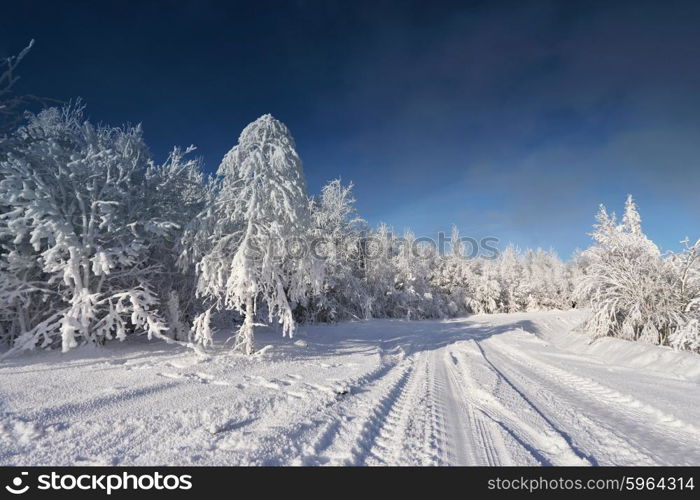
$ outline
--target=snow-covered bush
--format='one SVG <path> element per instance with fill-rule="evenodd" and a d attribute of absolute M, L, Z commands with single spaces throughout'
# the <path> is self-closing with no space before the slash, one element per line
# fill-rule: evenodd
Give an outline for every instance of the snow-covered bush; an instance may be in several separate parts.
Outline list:
<path fill-rule="evenodd" d="M 596 243 L 582 254 L 585 264 L 585 271 L 576 289 L 577 298 L 589 302 L 593 315 L 585 327 L 594 336 L 613 336 L 631 340 L 641 340 L 657 344 L 668 344 L 674 337 L 676 346 L 687 343 L 678 336 L 692 326 L 688 316 L 693 307 L 688 292 L 679 292 L 678 271 L 682 268 L 681 259 L 673 258 L 664 259 L 656 245 L 643 234 L 640 217 L 631 195 L 626 202 L 624 216 L 620 224 L 601 206 L 592 237 Z"/>
<path fill-rule="evenodd" d="M 0 150 L 0 301 L 0 320 L 2 340 L 16 350 L 60 345 L 64 351 L 84 342 L 102 343 L 113 338 L 123 339 L 130 333 L 145 332 L 150 337 L 166 338 L 167 326 L 160 303 L 166 273 L 174 271 L 167 256 L 190 203 L 184 186 L 201 182 L 196 163 L 184 162 L 177 150 L 165 166 L 153 166 L 140 127 L 97 127 L 83 120 L 82 105 L 72 105 L 60 109 L 52 108 L 30 117 L 28 124 L 18 129 Z"/>

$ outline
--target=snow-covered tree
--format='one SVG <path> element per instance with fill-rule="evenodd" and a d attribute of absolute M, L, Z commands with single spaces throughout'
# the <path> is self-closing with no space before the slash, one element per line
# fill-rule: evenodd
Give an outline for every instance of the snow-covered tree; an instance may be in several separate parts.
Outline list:
<path fill-rule="evenodd" d="M 363 309 L 365 318 L 380 317 L 392 317 L 394 313 L 392 309 L 391 299 L 394 292 L 396 273 L 394 257 L 397 253 L 393 234 L 387 225 L 381 223 L 376 231 L 372 231 L 362 239 L 361 252 L 361 265 L 363 280 L 367 290 L 367 299 Z"/>
<path fill-rule="evenodd" d="M 477 258 L 470 264 L 470 271 L 467 276 L 467 304 L 469 311 L 477 314 L 484 313 L 491 313 L 500 312 L 500 307 L 499 303 L 502 293 L 502 287 L 498 280 L 497 262 L 481 258 Z"/>
<path fill-rule="evenodd" d="M 465 257 L 458 229 L 453 228 L 451 238 L 451 252 L 429 265 L 434 269 L 432 283 L 445 302 L 447 315 L 455 315 L 475 313 L 514 312 L 528 310 L 567 309 L 572 307 L 572 273 L 579 268 L 574 263 L 564 264 L 553 251 L 528 250 L 523 253 L 511 244 L 494 259 Z"/>
<path fill-rule="evenodd" d="M 345 186 L 337 179 L 328 183 L 322 188 L 320 196 L 311 201 L 311 216 L 312 222 L 310 230 L 309 249 L 323 267 L 323 290 L 311 300 L 307 307 L 300 311 L 303 320 L 318 321 L 335 321 L 352 318 L 358 319 L 364 317 L 364 308 L 368 300 L 367 291 L 362 279 L 362 273 L 360 268 L 361 256 L 361 240 L 366 224 L 357 214 L 352 193 L 353 183 Z"/>
<path fill-rule="evenodd" d="M 674 274 L 674 290 L 676 294 L 677 306 L 683 317 L 683 323 L 669 336 L 669 342 L 674 348 L 700 352 L 700 239 L 691 245 L 687 238 L 682 242 L 686 245 L 683 253 L 671 255 L 667 261 Z"/>
<path fill-rule="evenodd" d="M 96 127 L 83 119 L 82 106 L 72 105 L 60 109 L 52 108 L 30 117 L 28 124 L 18 129 L 0 152 L 0 309 L 4 340 L 12 345 L 14 350 L 60 345 L 64 351 L 84 342 L 102 343 L 111 338 L 125 339 L 128 334 L 142 332 L 171 341 L 165 332 L 169 328 L 160 309 L 159 280 L 165 270 L 163 256 L 179 225 L 168 218 L 173 212 L 171 207 L 164 213 L 165 205 L 187 204 L 184 198 L 166 203 L 161 195 L 180 196 L 180 189 L 169 185 L 174 179 L 165 179 L 179 169 L 193 175 L 194 164 L 183 165 L 177 153 L 166 167 L 154 168 L 139 127 L 112 128 L 104 126 Z"/>
<path fill-rule="evenodd" d="M 394 264 L 395 273 L 392 297 L 394 316 L 410 319 L 438 318 L 446 315 L 447 306 L 441 290 L 431 287 L 433 270 L 438 256 L 435 249 L 429 242 L 418 240 L 412 231 L 406 230 L 402 238 L 397 241 L 397 251 Z"/>
<path fill-rule="evenodd" d="M 453 225 L 448 247 L 444 249 L 445 254 L 435 259 L 432 270 L 431 283 L 433 287 L 441 291 L 444 296 L 446 310 L 448 315 L 453 316 L 461 314 L 466 314 L 466 269 L 464 251 L 463 245 L 459 235 L 459 231 L 457 227 Z"/>
<path fill-rule="evenodd" d="M 568 309 L 571 305 L 571 289 L 568 271 L 566 266 L 557 256 L 554 252 L 538 249 L 534 251 L 528 250 L 523 257 L 523 281 L 524 285 L 521 295 L 521 300 L 525 310 L 531 311 L 557 309 Z"/>
<path fill-rule="evenodd" d="M 595 244 L 583 253 L 586 260 L 586 272 L 576 290 L 578 298 L 589 301 L 593 314 L 586 327 L 595 336 L 614 336 L 632 340 L 642 340 L 659 344 L 667 343 L 669 335 L 682 321 L 675 304 L 672 278 L 657 246 L 643 234 L 641 227 L 641 220 L 633 199 L 629 196 L 626 203 L 622 223 L 618 225 L 614 215 L 609 215 L 603 206 L 599 209 L 595 229 L 592 234 Z"/>
<path fill-rule="evenodd" d="M 199 216 L 213 198 L 213 184 L 203 177 L 200 161 L 189 157 L 195 148 L 191 145 L 188 149 L 174 148 L 163 164 L 149 166 L 146 176 L 148 195 L 146 216 L 157 218 L 166 218 L 172 225 L 171 230 L 150 239 L 151 259 L 159 264 L 159 270 L 152 278 L 153 285 L 157 291 L 161 303 L 165 304 L 163 311 L 169 327 L 169 335 L 178 340 L 187 340 L 194 316 L 201 308 L 196 296 L 196 273 L 193 264 L 185 265 L 180 260 L 185 246 L 184 235 L 188 229 L 199 223 Z"/>
<path fill-rule="evenodd" d="M 217 172 L 222 182 L 211 207 L 212 221 L 205 238 L 210 244 L 198 264 L 198 294 L 213 303 L 216 308 L 233 310 L 241 314 L 244 320 L 236 335 L 235 348 L 249 354 L 253 352 L 255 320 L 259 313 L 265 314 L 269 321 L 277 320 L 282 326 L 283 334 L 291 336 L 295 327 L 293 311 L 297 303 L 305 303 L 311 290 L 320 285 L 316 267 L 308 251 L 299 256 L 295 252 L 304 245 L 309 225 L 309 203 L 303 171 L 293 138 L 285 125 L 268 114 L 261 117 L 247 126 L 241 134 L 237 145 L 226 154 Z"/>
<path fill-rule="evenodd" d="M 28 97 L 15 95 L 13 93 L 13 88 L 19 79 L 16 71 L 19 65 L 32 48 L 35 40 L 31 40 L 27 46 L 15 56 L 9 56 L 0 62 L 0 138 L 8 132 L 19 120 L 29 99 Z"/>
<path fill-rule="evenodd" d="M 508 245 L 495 262 L 497 270 L 497 281 L 499 282 L 500 294 L 498 301 L 500 311 L 507 312 L 516 312 L 525 308 L 524 299 L 524 293 L 522 281 L 524 271 L 519 252 L 513 245 Z"/>

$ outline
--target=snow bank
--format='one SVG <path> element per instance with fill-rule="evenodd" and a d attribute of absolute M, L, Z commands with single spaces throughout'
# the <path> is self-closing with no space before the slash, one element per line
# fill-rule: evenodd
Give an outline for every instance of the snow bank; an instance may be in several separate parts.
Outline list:
<path fill-rule="evenodd" d="M 700 355 L 688 352 L 676 351 L 669 347 L 608 337 L 594 339 L 583 331 L 581 325 L 588 316 L 589 312 L 583 311 L 577 312 L 569 311 L 564 315 L 560 312 L 553 312 L 541 313 L 543 321 L 536 333 L 559 349 L 582 355 L 588 355 L 610 364 L 631 368 L 648 370 L 664 375 L 700 383 Z M 559 324 L 563 323 L 568 325 L 567 329 L 549 327 L 546 317 L 556 319 Z"/>

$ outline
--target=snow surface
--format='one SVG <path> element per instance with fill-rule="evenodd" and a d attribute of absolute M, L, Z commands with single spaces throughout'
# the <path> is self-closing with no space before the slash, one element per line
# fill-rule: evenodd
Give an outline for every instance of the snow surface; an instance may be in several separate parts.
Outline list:
<path fill-rule="evenodd" d="M 138 338 L 100 348 L 81 348 L 68 353 L 43 352 L 12 358 L 0 364 L 0 465 L 86 465 L 393 464 L 596 465 L 700 465 L 700 356 L 616 339 L 595 341 L 571 330 L 585 319 L 585 312 L 558 312 L 485 315 L 442 321 L 375 320 L 320 326 L 302 326 L 294 339 L 282 338 L 279 332 L 261 330 L 257 338 L 259 353 L 249 358 L 230 352 L 220 337 L 210 356 L 197 355 L 181 347 Z"/>

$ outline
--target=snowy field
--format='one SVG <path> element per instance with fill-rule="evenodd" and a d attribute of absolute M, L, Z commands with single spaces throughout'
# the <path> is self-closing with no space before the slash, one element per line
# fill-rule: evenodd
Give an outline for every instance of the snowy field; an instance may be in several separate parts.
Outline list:
<path fill-rule="evenodd" d="M 223 346 L 224 334 L 207 358 L 178 347 L 134 338 L 102 348 L 80 348 L 68 353 L 37 353 L 9 359 L 0 365 L 0 463 L 4 465 L 200 465 L 284 464 L 301 465 L 449 465 L 468 464 L 509 465 L 700 465 L 700 356 L 609 338 L 590 345 L 587 337 L 571 331 L 584 317 L 580 311 L 474 316 L 456 320 L 415 322 L 380 320 L 301 328 L 295 339 L 284 339 L 275 331 L 260 331 L 257 347 L 269 346 L 251 358 L 231 353 Z"/>

